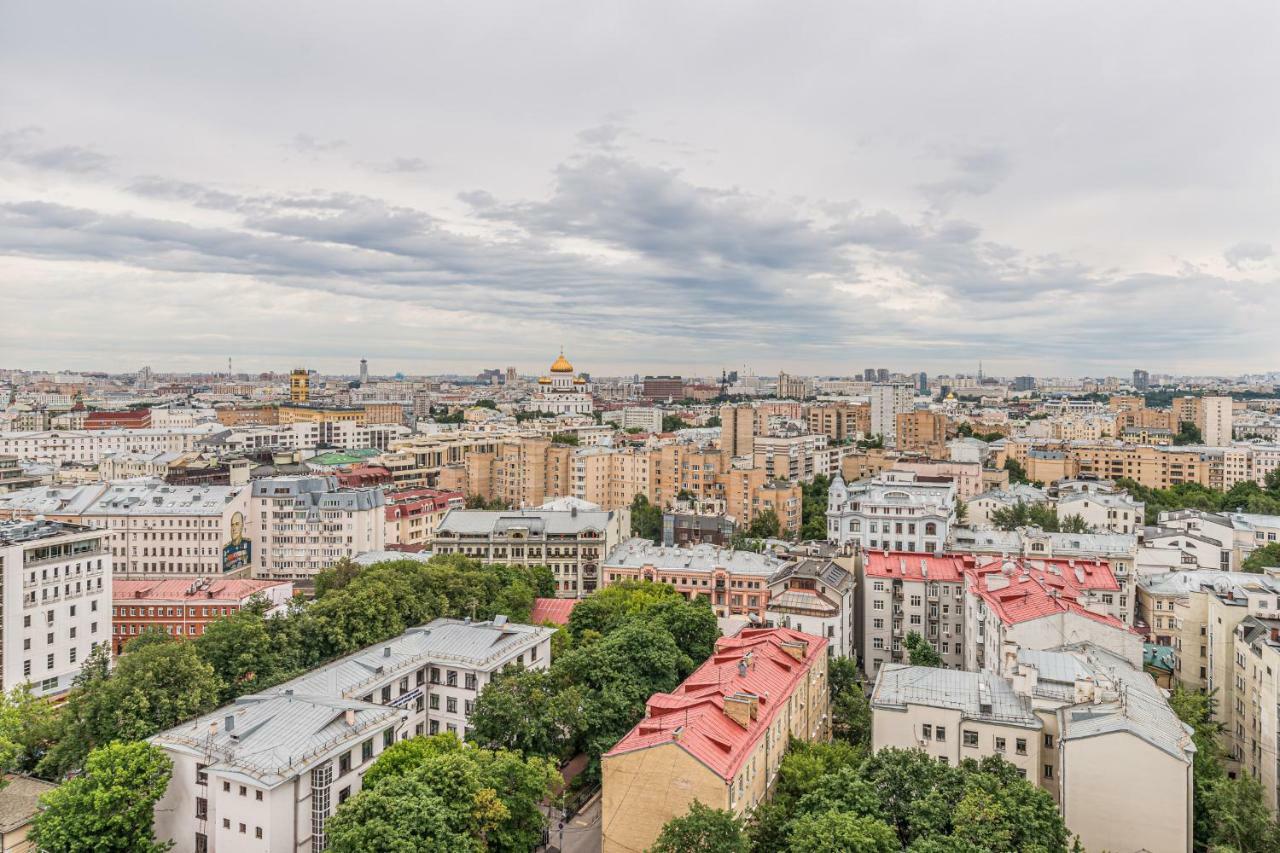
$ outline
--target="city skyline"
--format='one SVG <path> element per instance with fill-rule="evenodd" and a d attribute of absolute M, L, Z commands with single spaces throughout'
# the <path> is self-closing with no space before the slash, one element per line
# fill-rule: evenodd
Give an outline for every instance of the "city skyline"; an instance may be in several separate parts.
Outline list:
<path fill-rule="evenodd" d="M 1280 62 L 1266 47 L 1276 10 L 1101 6 L 1068 16 L 1029 6 L 995 11 L 829 6 L 798 20 L 786 10 L 737 10 L 727 31 L 720 12 L 648 6 L 627 11 L 572 7 L 398 11 L 396 28 L 342 6 L 171 8 L 138 3 L 78 8 L 29 6 L 6 11 L 0 42 L 0 314 L 21 319 L 8 330 L 0 362 L 38 368 L 214 370 L 229 357 L 254 372 L 297 361 L 328 371 L 361 356 L 411 372 L 460 372 L 485 363 L 536 369 L 562 341 L 591 372 L 712 373 L 744 364 L 777 366 L 797 374 L 840 374 L 849 365 L 898 363 L 935 373 L 982 358 L 993 373 L 1124 375 L 1138 364 L 1191 375 L 1266 371 L 1275 365 L 1267 320 L 1280 306 L 1273 149 L 1278 118 L 1256 107 Z"/>

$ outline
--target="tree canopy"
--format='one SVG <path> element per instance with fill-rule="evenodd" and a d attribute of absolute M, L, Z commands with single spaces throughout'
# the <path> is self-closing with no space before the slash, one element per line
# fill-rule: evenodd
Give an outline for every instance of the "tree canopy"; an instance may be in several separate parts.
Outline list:
<path fill-rule="evenodd" d="M 1012 506 L 999 508 L 991 512 L 990 519 L 993 526 L 1001 530 L 1014 530 L 1020 527 L 1035 526 L 1047 532 L 1090 533 L 1095 531 L 1081 516 L 1074 514 L 1060 518 L 1056 508 L 1048 504 L 1033 503 L 1017 500 Z"/>
<path fill-rule="evenodd" d="M 662 542 L 663 530 L 663 513 L 661 507 L 651 504 L 645 495 L 637 493 L 630 504 L 631 526 L 631 535 L 637 537 L 644 538 L 659 544 Z"/>
<path fill-rule="evenodd" d="M 686 814 L 668 821 L 649 853 L 749 853 L 750 847 L 743 821 L 727 810 L 710 808 L 695 800 Z"/>
<path fill-rule="evenodd" d="M 39 849 L 48 853 L 157 853 L 169 849 L 171 843 L 155 841 L 153 827 L 154 805 L 165 793 L 173 766 L 163 751 L 144 742 L 114 742 L 89 752 L 83 773 L 41 797 L 42 809 L 34 819 L 31 836 Z"/>
<path fill-rule="evenodd" d="M 938 667 L 942 666 L 942 659 L 937 650 L 918 632 L 910 631 L 905 639 L 904 644 L 909 656 L 909 663 L 914 666 Z"/>

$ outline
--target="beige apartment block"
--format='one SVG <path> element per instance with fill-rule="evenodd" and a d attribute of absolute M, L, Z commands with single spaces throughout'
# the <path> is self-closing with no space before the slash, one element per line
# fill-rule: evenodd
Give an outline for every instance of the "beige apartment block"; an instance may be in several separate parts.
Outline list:
<path fill-rule="evenodd" d="M 823 741 L 829 738 L 829 726 L 826 639 L 783 628 L 746 629 L 737 636 L 718 640 L 714 654 L 670 693 L 653 694 L 648 701 L 645 718 L 601 758 L 603 779 L 601 830 L 604 853 L 641 853 L 651 847 L 668 820 L 684 815 L 695 801 L 745 817 L 770 796 L 781 761 L 790 740 Z"/>

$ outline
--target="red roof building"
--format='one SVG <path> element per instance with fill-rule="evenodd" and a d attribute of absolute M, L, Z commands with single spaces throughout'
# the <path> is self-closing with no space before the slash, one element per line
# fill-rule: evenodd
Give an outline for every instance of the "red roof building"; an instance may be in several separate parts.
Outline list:
<path fill-rule="evenodd" d="M 189 578 L 160 580 L 113 580 L 112 633 L 115 653 L 119 655 L 129 640 L 149 630 L 159 630 L 178 638 L 201 636 L 210 621 L 235 613 L 256 596 L 263 596 L 274 608 L 284 606 L 293 595 L 292 582 L 271 580 Z"/>
<path fill-rule="evenodd" d="M 118 411 L 99 411 L 91 412 L 85 417 L 84 430 L 100 430 L 117 428 L 138 429 L 151 428 L 151 410 L 143 407 L 142 409 Z"/>
<path fill-rule="evenodd" d="M 428 488 L 417 488 L 385 493 L 385 541 L 388 546 L 406 546 L 420 551 L 429 545 L 439 524 L 450 509 L 461 509 L 466 506 L 463 492 Z"/>
<path fill-rule="evenodd" d="M 545 624 L 549 622 L 558 625 L 566 625 L 574 608 L 582 599 L 542 598 L 535 598 L 530 618 L 530 623 L 536 625 Z"/>
<path fill-rule="evenodd" d="M 647 703 L 646 717 L 603 756 L 602 830 L 604 850 L 641 850 L 650 848 L 667 820 L 684 814 L 693 800 L 743 816 L 766 797 L 790 738 L 819 741 L 829 735 L 826 639 L 783 628 L 745 629 L 737 637 L 718 639 L 714 654 L 670 693 L 653 694 Z"/>
<path fill-rule="evenodd" d="M 394 480 L 392 473 L 387 468 L 377 465 L 366 465 L 356 464 L 344 470 L 339 470 L 334 473 L 338 480 L 340 486 L 346 488 L 363 488 L 390 485 Z"/>

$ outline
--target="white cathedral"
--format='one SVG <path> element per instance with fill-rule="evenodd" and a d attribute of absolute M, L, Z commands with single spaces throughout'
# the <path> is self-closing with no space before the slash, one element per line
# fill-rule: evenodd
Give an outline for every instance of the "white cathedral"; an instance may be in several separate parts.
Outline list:
<path fill-rule="evenodd" d="M 550 376 L 541 377 L 538 381 L 540 388 L 532 402 L 532 410 L 558 415 L 590 415 L 593 411 L 593 401 L 589 386 L 584 378 L 574 376 L 574 369 L 562 352 L 550 368 Z"/>

